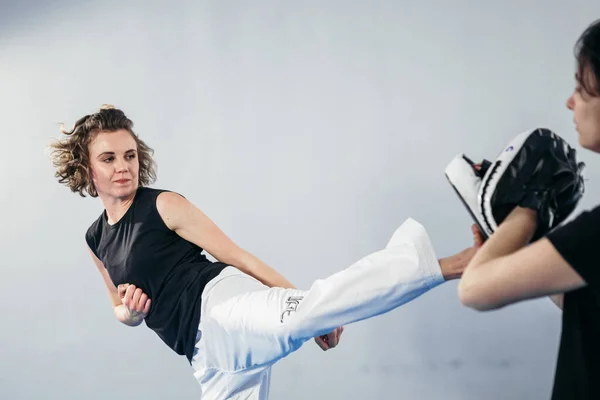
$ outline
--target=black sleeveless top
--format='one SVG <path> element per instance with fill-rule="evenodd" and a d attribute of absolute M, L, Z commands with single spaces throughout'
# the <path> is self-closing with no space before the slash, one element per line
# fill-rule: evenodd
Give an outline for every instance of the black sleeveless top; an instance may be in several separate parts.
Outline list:
<path fill-rule="evenodd" d="M 151 329 L 172 349 L 179 355 L 185 355 L 191 363 L 200 316 L 201 295 L 206 284 L 228 265 L 208 260 L 202 253 L 203 249 L 190 242 L 185 240 L 166 226 L 156 208 L 156 199 L 163 190 L 141 187 L 137 190 L 133 203 L 122 218 L 115 225 L 108 225 L 106 210 L 100 216 L 88 229 L 85 236 L 90 249 L 103 263 L 114 285 L 129 283 L 143 290 L 151 300 L 151 307 L 145 319 L 146 325 Z"/>

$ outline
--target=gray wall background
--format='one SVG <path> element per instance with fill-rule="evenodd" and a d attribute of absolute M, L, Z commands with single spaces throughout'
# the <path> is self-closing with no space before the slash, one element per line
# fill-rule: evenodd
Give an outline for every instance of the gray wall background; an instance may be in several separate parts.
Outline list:
<path fill-rule="evenodd" d="M 384 245 L 395 228 L 409 216 L 425 224 L 441 258 L 470 245 L 470 220 L 444 178 L 443 168 L 456 153 L 465 151 L 474 158 L 493 157 L 515 135 L 534 126 L 548 126 L 577 144 L 571 116 L 564 104 L 574 85 L 572 47 L 578 35 L 600 12 L 600 3 L 591 0 L 482 2 L 470 1 L 310 1 L 296 2 L 188 1 L 168 2 L 2 1 L 0 12 L 0 113 L 2 117 L 1 202 L 2 206 L 0 304 L 0 399 L 195 399 L 200 395 L 186 360 L 174 354 L 145 326 L 133 329 L 116 322 L 102 282 L 86 251 L 83 233 L 102 210 L 99 200 L 80 198 L 55 182 L 45 146 L 59 134 L 58 122 L 68 125 L 106 102 L 122 107 L 135 122 L 137 131 L 156 151 L 160 177 L 155 186 L 181 191 L 238 243 L 280 271 L 299 287 L 335 272 Z M 525 302 L 493 313 L 476 313 L 459 305 L 454 280 L 391 313 L 347 327 L 339 347 L 325 354 L 312 342 L 274 367 L 272 399 L 546 399 L 551 389 L 560 330 L 560 313 L 548 299 Z M 579 210 L 596 204 L 600 191 L 599 157 L 581 149 L 580 158 L 587 163 L 588 188 Z"/>

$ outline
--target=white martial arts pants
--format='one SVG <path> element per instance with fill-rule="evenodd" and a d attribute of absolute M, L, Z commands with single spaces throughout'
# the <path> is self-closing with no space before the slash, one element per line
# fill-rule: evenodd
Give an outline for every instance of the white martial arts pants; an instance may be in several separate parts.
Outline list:
<path fill-rule="evenodd" d="M 278 360 L 297 350 L 307 341 L 332 331 L 336 328 L 385 313 L 408 302 L 444 282 L 436 255 L 424 227 L 414 220 L 408 219 L 396 231 L 385 248 L 361 259 L 349 267 L 326 278 L 315 281 L 309 290 L 269 288 L 254 278 L 232 267 L 227 267 L 207 285 L 202 296 L 201 319 L 199 326 L 195 354 L 192 360 L 193 373 L 201 387 L 201 400 L 264 400 L 268 398 L 271 367 Z"/>

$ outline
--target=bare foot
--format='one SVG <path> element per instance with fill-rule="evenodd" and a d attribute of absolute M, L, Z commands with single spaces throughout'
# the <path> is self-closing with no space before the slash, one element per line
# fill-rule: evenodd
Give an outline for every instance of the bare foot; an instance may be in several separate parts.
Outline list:
<path fill-rule="evenodd" d="M 471 228 L 473 236 L 473 245 L 452 256 L 444 258 L 439 260 L 443 275 L 446 280 L 459 279 L 464 270 L 479 249 L 483 245 L 484 239 L 477 225 L 473 224 Z"/>

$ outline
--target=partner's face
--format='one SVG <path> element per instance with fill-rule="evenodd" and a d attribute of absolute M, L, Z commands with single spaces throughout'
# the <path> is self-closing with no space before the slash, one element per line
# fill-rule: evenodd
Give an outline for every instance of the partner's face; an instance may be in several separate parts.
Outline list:
<path fill-rule="evenodd" d="M 126 130 L 119 130 L 112 132 L 99 132 L 89 145 L 88 149 L 93 182 L 99 195 L 106 195 L 115 198 L 125 198 L 129 196 L 137 190 L 139 183 L 139 163 L 137 151 L 137 145 L 131 134 Z"/>
<path fill-rule="evenodd" d="M 568 99 L 566 104 L 569 109 L 573 111 L 573 117 L 577 132 L 579 133 L 579 142 L 581 146 L 592 151 L 600 153 L 600 96 L 592 96 L 584 90 L 578 82 L 573 94 Z M 591 78 L 593 83 L 595 86 L 595 78 Z"/>

